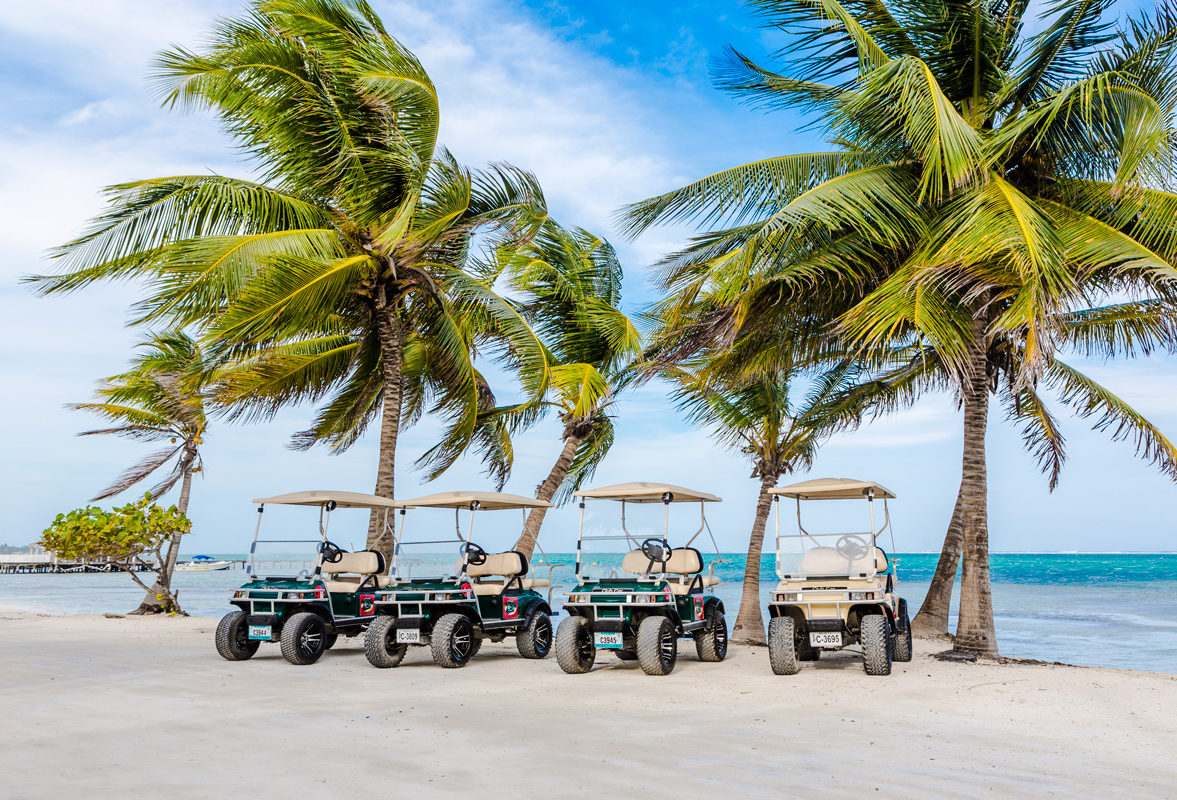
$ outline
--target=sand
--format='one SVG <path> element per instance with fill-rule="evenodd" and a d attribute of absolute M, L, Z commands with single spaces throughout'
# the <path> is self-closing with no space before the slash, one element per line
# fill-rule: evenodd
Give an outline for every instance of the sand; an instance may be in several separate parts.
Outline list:
<path fill-rule="evenodd" d="M 212 648 L 213 619 L 51 617 L 0 609 L 0 797 L 336 798 L 360 796 L 572 798 L 646 795 L 656 797 L 1107 798 L 1177 797 L 1177 676 L 1064 666 L 946 663 L 930 658 L 933 643 L 917 643 L 916 658 L 887 677 L 866 677 L 854 653 L 840 653 L 787 678 L 771 675 L 763 648 L 733 647 L 724 664 L 700 663 L 690 642 L 680 642 L 679 664 L 672 676 L 656 679 L 603 653 L 590 675 L 564 675 L 553 658 L 538 662 L 519 659 L 512 644 L 489 645 L 463 670 L 443 670 L 433 665 L 426 648 L 412 648 L 401 668 L 381 671 L 368 666 L 357 640 L 344 640 L 315 666 L 295 667 L 282 660 L 276 645 L 265 645 L 251 662 L 222 661 Z"/>

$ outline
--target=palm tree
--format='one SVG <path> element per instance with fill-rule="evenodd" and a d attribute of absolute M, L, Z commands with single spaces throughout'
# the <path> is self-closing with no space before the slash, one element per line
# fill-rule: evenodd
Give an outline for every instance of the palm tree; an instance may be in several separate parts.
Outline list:
<path fill-rule="evenodd" d="M 506 165 L 471 173 L 436 144 L 439 118 L 437 91 L 419 61 L 390 35 L 363 0 L 257 0 L 245 16 L 219 21 L 204 52 L 175 47 L 158 56 L 156 77 L 165 105 L 211 109 L 262 175 L 256 182 L 214 175 L 183 176 L 136 181 L 110 188 L 110 206 L 85 234 L 55 251 L 63 273 L 31 278 L 43 294 L 76 289 L 98 280 L 136 279 L 147 286 L 135 321 L 203 326 L 215 354 L 243 362 L 226 385 L 225 399 L 237 415 L 268 416 L 287 403 L 311 400 L 324 403 L 311 429 L 295 438 L 299 446 L 324 441 L 337 450 L 347 449 L 378 416 L 381 436 L 375 493 L 392 498 L 397 436 L 426 404 L 467 422 L 456 429 L 467 435 L 487 395 L 473 366 L 467 317 L 483 316 L 506 331 L 517 322 L 510 309 L 466 268 L 475 235 L 492 248 L 526 239 L 546 216 L 542 193 L 532 176 Z M 543 360 L 521 343 L 511 353 Z M 380 534 L 373 514 L 368 543 Z"/>
<path fill-rule="evenodd" d="M 984 442 L 990 395 L 1000 389 L 1028 442 L 1052 476 L 1063 461 L 1062 439 L 1041 391 L 1054 387 L 1060 400 L 1119 438 L 1131 437 L 1141 455 L 1177 477 L 1177 449 L 1144 418 L 1112 393 L 1058 358 L 1070 351 L 1125 358 L 1175 344 L 1177 301 L 1177 195 L 1166 190 L 1177 143 L 1172 119 L 1177 100 L 1177 21 L 1166 6 L 1116 29 L 1108 0 L 1058 2 L 1046 9 L 1047 29 L 1030 39 L 1020 35 L 1025 2 L 990 3 L 758 0 L 751 5 L 791 40 L 779 53 L 788 71 L 770 71 L 735 52 L 717 76 L 722 87 L 768 108 L 793 107 L 820 114 L 813 123 L 834 145 L 829 152 L 775 158 L 731 169 L 627 209 L 629 230 L 636 234 L 652 223 L 691 218 L 718 227 L 666 261 L 664 314 L 706 305 L 693 319 L 687 350 L 747 343 L 749 370 L 788 352 L 798 331 L 831 330 L 859 346 L 865 363 L 881 371 L 889 395 L 899 381 L 913 397 L 931 386 L 949 387 L 962 405 L 965 431 L 961 490 L 925 616 L 944 621 L 958 552 L 964 555 L 956 648 L 996 655 L 988 567 L 987 493 Z"/>
<path fill-rule="evenodd" d="M 755 515 L 749 540 L 740 607 L 732 632 L 733 641 L 767 645 L 760 601 L 760 577 L 763 540 L 773 498 L 770 492 L 782 476 L 811 467 L 820 442 L 841 427 L 854 418 L 846 409 L 829 405 L 836 398 L 848 407 L 849 403 L 838 396 L 855 373 L 844 366 L 818 378 L 798 409 L 790 399 L 790 390 L 801 371 L 783 367 L 745 377 L 725 371 L 721 358 L 689 369 L 671 368 L 661 373 L 672 381 L 674 400 L 689 419 L 710 429 L 718 442 L 746 454 L 753 463 L 751 476 L 760 483 Z"/>
<path fill-rule="evenodd" d="M 210 398 L 214 372 L 197 343 L 181 331 L 151 336 L 139 344 L 140 354 L 134 358 L 128 371 L 108 378 L 98 390 L 96 402 L 69 404 L 70 408 L 98 414 L 110 422 L 113 426 L 83 432 L 79 435 L 113 435 L 141 442 L 168 442 L 163 448 L 147 456 L 121 474 L 118 479 L 91 500 L 98 501 L 121 493 L 153 476 L 159 480 L 147 493 L 152 501 L 181 484 L 177 508 L 181 515 L 186 515 L 191 494 L 192 476 L 203 469 L 200 452 L 207 430 L 206 404 Z M 154 584 L 135 613 L 147 614 L 179 609 L 170 585 L 181 539 L 177 536 L 170 540 Z"/>
<path fill-rule="evenodd" d="M 565 228 L 549 220 L 530 242 L 500 251 L 490 281 L 501 276 L 509 288 L 522 323 L 528 326 L 532 342 L 544 353 L 544 360 L 519 358 L 521 379 L 526 386 L 547 388 L 542 395 L 529 392 L 530 400 L 485 411 L 480 417 L 475 447 L 482 451 L 489 470 L 502 484 L 510 473 L 513 458 L 510 437 L 554 410 L 562 426 L 562 447 L 548 475 L 536 490 L 537 499 L 564 501 L 596 470 L 615 440 L 610 410 L 632 375 L 626 368 L 641 351 L 641 336 L 631 319 L 620 309 L 623 269 L 611 244 L 580 228 Z M 423 458 L 435 475 L 463 453 L 469 436 L 449 437 Z M 539 507 L 530 512 L 514 548 L 531 557 L 547 509 Z M 526 338 L 517 333 L 506 346 Z"/>

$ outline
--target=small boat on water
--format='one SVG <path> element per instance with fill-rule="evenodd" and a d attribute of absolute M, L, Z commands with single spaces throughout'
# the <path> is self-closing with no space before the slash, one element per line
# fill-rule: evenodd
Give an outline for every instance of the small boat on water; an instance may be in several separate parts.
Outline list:
<path fill-rule="evenodd" d="M 192 571 L 212 571 L 229 569 L 232 565 L 232 561 L 217 559 L 207 555 L 195 555 L 190 560 L 177 562 L 175 566 L 175 570 Z"/>

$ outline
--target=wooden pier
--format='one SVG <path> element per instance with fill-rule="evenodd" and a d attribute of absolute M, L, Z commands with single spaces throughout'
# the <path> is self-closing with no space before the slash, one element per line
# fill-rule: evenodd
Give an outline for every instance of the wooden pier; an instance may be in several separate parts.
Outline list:
<path fill-rule="evenodd" d="M 108 573 L 124 571 L 124 563 L 134 572 L 145 572 L 155 569 L 155 563 L 137 559 L 122 563 L 109 559 L 84 561 L 59 559 L 52 554 L 40 553 L 0 555 L 0 574 L 55 574 L 78 573 Z"/>

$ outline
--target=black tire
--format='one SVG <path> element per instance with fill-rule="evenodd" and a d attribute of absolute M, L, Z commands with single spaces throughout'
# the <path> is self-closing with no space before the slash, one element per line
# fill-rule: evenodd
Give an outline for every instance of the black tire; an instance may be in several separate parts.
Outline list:
<path fill-rule="evenodd" d="M 770 665 L 774 674 L 779 675 L 795 675 L 800 669 L 794 619 L 786 616 L 774 617 L 770 622 L 768 630 L 768 641 Z"/>
<path fill-rule="evenodd" d="M 881 614 L 870 614 L 862 617 L 861 621 L 860 640 L 862 646 L 864 671 L 869 675 L 889 675 L 891 671 L 891 638 L 886 617 Z"/>
<path fill-rule="evenodd" d="M 646 674 L 662 676 L 667 675 L 673 670 L 677 659 L 677 635 L 670 620 L 662 616 L 651 616 L 642 620 L 638 628 L 637 643 L 637 652 L 639 664 Z"/>
<path fill-rule="evenodd" d="M 516 641 L 518 652 L 522 657 L 530 659 L 541 659 L 546 658 L 552 649 L 553 641 L 553 630 L 550 618 L 541 608 L 537 608 L 528 618 L 526 625 L 516 633 Z"/>
<path fill-rule="evenodd" d="M 280 640 L 282 656 L 289 662 L 296 665 L 310 665 L 319 660 L 326 651 L 327 630 L 324 620 L 316 614 L 309 612 L 299 612 L 287 619 L 283 625 Z"/>
<path fill-rule="evenodd" d="M 717 609 L 713 614 L 709 615 L 708 624 L 694 636 L 697 654 L 700 660 L 706 662 L 722 662 L 726 657 L 728 645 L 728 630 L 725 615 Z"/>
<path fill-rule="evenodd" d="M 328 633 L 325 639 L 325 649 L 328 650 L 332 649 L 338 641 L 339 635 L 338 633 Z"/>
<path fill-rule="evenodd" d="M 244 611 L 236 610 L 225 615 L 218 624 L 215 635 L 215 643 L 217 651 L 224 659 L 231 661 L 249 660 L 257 651 L 260 645 L 260 640 L 249 640 L 248 635 L 247 615 Z"/>
<path fill-rule="evenodd" d="M 395 617 L 386 614 L 382 614 L 376 617 L 366 631 L 364 639 L 364 652 L 369 663 L 378 668 L 393 668 L 399 666 L 408 650 L 408 644 L 397 644 L 396 637 Z"/>
<path fill-rule="evenodd" d="M 444 668 L 459 668 L 465 666 L 480 646 L 481 642 L 475 636 L 473 625 L 466 616 L 456 613 L 446 614 L 434 625 L 431 636 L 431 651 L 436 664 Z"/>
<path fill-rule="evenodd" d="M 896 630 L 892 635 L 892 653 L 893 661 L 902 663 L 911 662 L 913 653 L 911 626 L 905 601 L 901 601 L 900 608 L 901 612 L 900 623 L 902 630 Z"/>
<path fill-rule="evenodd" d="M 586 674 L 594 664 L 595 656 L 591 627 L 587 618 L 579 616 L 570 616 L 562 621 L 558 627 L 555 639 L 555 646 L 557 662 L 563 671 L 570 674 Z"/>

